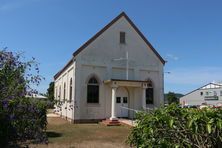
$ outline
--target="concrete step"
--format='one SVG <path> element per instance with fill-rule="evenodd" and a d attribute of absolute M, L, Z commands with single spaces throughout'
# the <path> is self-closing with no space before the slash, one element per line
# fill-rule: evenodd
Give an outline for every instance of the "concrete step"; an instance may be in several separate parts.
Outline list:
<path fill-rule="evenodd" d="M 119 126 L 122 124 L 117 120 L 113 120 L 107 119 L 105 120 L 104 120 L 100 123 L 107 126 Z"/>

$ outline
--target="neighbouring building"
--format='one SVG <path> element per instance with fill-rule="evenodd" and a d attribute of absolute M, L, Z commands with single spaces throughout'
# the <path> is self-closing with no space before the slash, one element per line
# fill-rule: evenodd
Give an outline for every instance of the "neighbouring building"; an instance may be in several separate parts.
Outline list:
<path fill-rule="evenodd" d="M 185 105 L 199 105 L 206 104 L 213 105 L 217 106 L 222 104 L 222 83 L 217 83 L 213 82 L 208 84 L 207 84 L 191 92 L 180 98 L 180 104 Z"/>
<path fill-rule="evenodd" d="M 55 99 L 60 102 L 56 107 L 56 112 L 63 117 L 75 123 L 101 120 L 105 119 L 116 120 L 120 117 L 133 118 L 136 114 L 129 110 L 142 110 L 148 108 L 158 107 L 164 103 L 164 76 L 163 69 L 165 62 L 155 49 L 124 12 L 123 12 L 115 18 L 78 49 L 74 52 L 70 61 L 54 76 L 55 86 Z"/>
<path fill-rule="evenodd" d="M 25 97 L 26 97 L 38 99 L 46 100 L 48 98 L 45 96 L 40 94 L 34 93 L 30 94 L 25 95 Z"/>

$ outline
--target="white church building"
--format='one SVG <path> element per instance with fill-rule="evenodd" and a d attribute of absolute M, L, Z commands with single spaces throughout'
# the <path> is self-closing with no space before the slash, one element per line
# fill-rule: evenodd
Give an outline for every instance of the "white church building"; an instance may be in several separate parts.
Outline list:
<path fill-rule="evenodd" d="M 131 110 L 145 110 L 143 109 L 158 107 L 164 103 L 164 74 L 163 69 L 165 62 L 155 49 L 124 12 L 123 12 L 115 18 L 78 49 L 74 52 L 72 57 L 68 63 L 54 76 L 55 88 L 55 99 L 59 102 L 56 106 L 57 114 L 66 119 L 74 123 L 96 121 L 107 119 L 115 121 L 119 118 L 133 118 L 136 114 Z"/>

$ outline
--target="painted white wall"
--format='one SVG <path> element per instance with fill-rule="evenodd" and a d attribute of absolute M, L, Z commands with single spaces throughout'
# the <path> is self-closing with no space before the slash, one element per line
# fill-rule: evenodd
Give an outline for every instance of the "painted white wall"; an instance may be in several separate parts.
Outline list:
<path fill-rule="evenodd" d="M 70 119 L 73 119 L 74 113 L 74 108 L 72 107 L 75 95 L 75 90 L 74 92 L 75 86 L 75 78 L 74 76 L 75 64 L 73 63 L 55 80 L 55 99 L 58 100 L 62 101 L 62 111 L 57 112 L 62 116 L 66 117 Z M 73 82 L 72 86 L 72 90 L 70 90 L 70 83 L 71 77 Z M 64 96 L 64 83 L 66 83 L 66 93 Z M 72 96 L 71 102 L 70 99 L 70 91 L 73 91 Z M 61 94 L 59 98 L 59 89 L 61 86 Z M 56 110 L 58 110 L 58 108 L 56 105 Z"/>
<path fill-rule="evenodd" d="M 218 103 L 222 103 L 222 87 L 215 86 L 211 84 L 209 85 L 208 85 L 202 88 L 196 90 L 191 93 L 180 98 L 180 103 L 182 104 L 184 103 L 188 105 L 202 105 L 200 104 L 205 103 L 213 105 L 217 105 Z M 217 97 L 218 95 L 218 100 L 207 100 L 210 99 L 205 97 L 212 97 L 216 94 L 213 93 L 216 92 Z M 203 93 L 201 96 L 201 92 Z M 208 95 L 206 94 L 208 91 Z"/>
<path fill-rule="evenodd" d="M 161 62 L 149 47 L 145 43 L 142 39 L 130 25 L 125 18 L 122 18 L 114 24 L 93 42 L 83 50 L 79 54 L 77 57 L 75 57 L 78 67 L 76 70 L 76 90 L 81 90 L 76 92 L 76 98 L 78 101 L 80 107 L 76 117 L 76 119 L 100 119 L 109 118 L 111 113 L 111 86 L 106 86 L 102 83 L 100 83 L 100 99 L 99 104 L 87 104 L 86 100 L 87 90 L 87 84 L 86 80 L 88 79 L 90 75 L 95 74 L 99 79 L 102 82 L 109 79 L 126 79 L 126 61 L 115 61 L 114 59 L 125 57 L 125 51 L 128 50 L 129 54 L 129 79 L 134 80 L 144 80 L 151 79 L 154 84 L 154 105 L 147 105 L 147 107 L 157 107 L 163 104 L 163 65 Z M 140 110 L 142 109 L 142 88 L 130 88 L 130 93 L 132 94 L 130 97 L 131 104 L 130 107 Z M 119 34 L 120 30 L 126 32 L 126 45 L 119 44 Z"/>
<path fill-rule="evenodd" d="M 75 120 L 86 119 L 103 119 L 111 117 L 111 87 L 103 83 L 104 80 L 113 79 L 126 79 L 126 61 L 116 61 L 113 59 L 125 58 L 126 49 L 129 53 L 129 80 L 139 80 L 143 81 L 149 79 L 153 81 L 154 89 L 154 105 L 149 105 L 146 107 L 157 107 L 163 104 L 163 65 L 159 59 L 146 44 L 124 17 L 122 17 L 94 41 L 83 50 L 74 58 L 75 62 L 66 69 L 55 81 L 55 89 L 58 89 L 61 84 L 62 92 L 61 99 L 63 99 L 63 86 L 65 81 L 68 88 L 68 80 L 73 76 L 75 87 L 73 87 L 74 105 L 74 113 L 68 110 L 66 113 L 65 107 L 70 105 L 66 101 L 62 108 L 62 115 Z M 98 79 L 100 83 L 99 96 L 99 104 L 91 104 L 87 103 L 87 82 L 92 75 L 95 75 Z M 142 88 L 138 88 L 128 87 L 129 93 L 129 107 L 133 109 L 140 110 L 142 109 Z M 126 32 L 126 44 L 119 44 L 119 35 L 120 31 Z M 134 116 L 134 112 L 129 112 L 130 117 Z"/>

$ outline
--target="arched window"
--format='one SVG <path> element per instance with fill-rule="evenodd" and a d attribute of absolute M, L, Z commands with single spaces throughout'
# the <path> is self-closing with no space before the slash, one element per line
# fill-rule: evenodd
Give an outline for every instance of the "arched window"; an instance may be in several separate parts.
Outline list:
<path fill-rule="evenodd" d="M 55 87 L 55 97 L 54 95 L 55 100 L 59 99 L 57 97 L 57 87 Z"/>
<path fill-rule="evenodd" d="M 92 77 L 88 82 L 87 87 L 87 103 L 99 103 L 99 84 L 96 78 Z"/>
<path fill-rule="evenodd" d="M 64 83 L 64 93 L 63 98 L 64 96 L 64 102 L 66 98 L 66 83 Z"/>
<path fill-rule="evenodd" d="M 154 96 L 153 89 L 153 85 L 151 80 L 148 80 L 148 83 L 146 91 L 146 104 L 153 104 L 154 102 Z"/>
<path fill-rule="evenodd" d="M 71 77 L 70 82 L 69 95 L 69 99 L 71 103 L 72 100 L 72 79 Z"/>
<path fill-rule="evenodd" d="M 59 94 L 58 97 L 60 101 L 61 98 L 61 85 L 59 88 Z"/>

